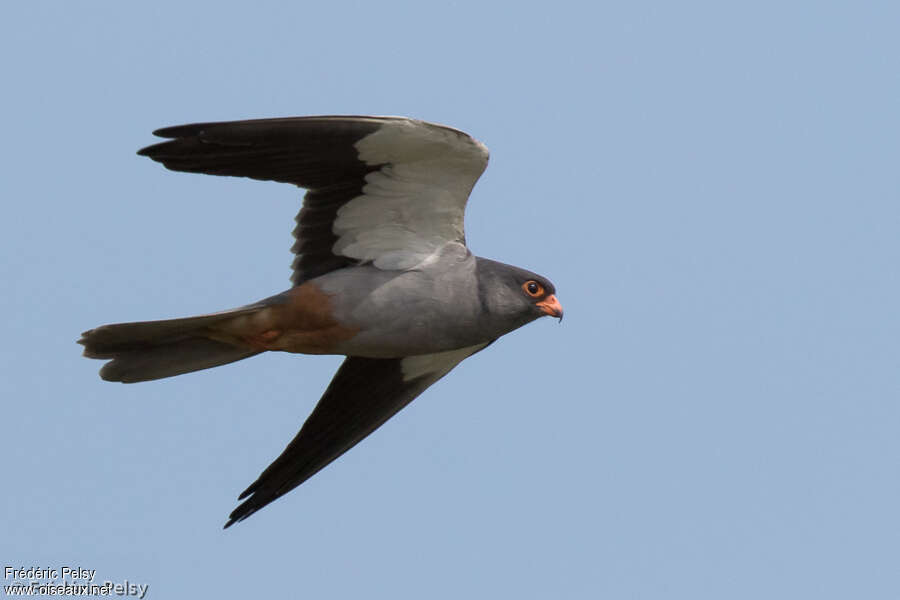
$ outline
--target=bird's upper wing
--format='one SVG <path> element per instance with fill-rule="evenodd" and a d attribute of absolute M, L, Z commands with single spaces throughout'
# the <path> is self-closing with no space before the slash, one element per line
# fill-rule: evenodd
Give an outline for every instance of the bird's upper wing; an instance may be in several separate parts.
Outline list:
<path fill-rule="evenodd" d="M 370 262 L 380 269 L 411 269 L 427 260 L 446 242 L 465 243 L 463 224 L 465 207 L 470 191 L 488 163 L 488 148 L 467 134 L 448 127 L 402 117 L 324 116 L 193 124 L 159 129 L 153 134 L 172 139 L 138 151 L 176 171 L 238 176 L 292 183 L 308 189 L 296 222 L 292 281 L 295 285 L 346 265 Z"/>
<path fill-rule="evenodd" d="M 225 528 L 244 519 L 305 481 L 371 433 L 466 358 L 486 347 L 489 343 L 439 353 L 392 359 L 377 359 L 347 356 L 320 400 L 296 436 L 274 462 L 238 498 L 247 499 L 231 513 Z"/>

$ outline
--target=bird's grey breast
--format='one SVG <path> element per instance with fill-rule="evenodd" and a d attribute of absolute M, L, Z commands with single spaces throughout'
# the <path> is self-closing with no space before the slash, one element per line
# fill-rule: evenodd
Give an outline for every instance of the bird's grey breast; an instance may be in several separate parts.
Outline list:
<path fill-rule="evenodd" d="M 323 291 L 332 296 L 334 315 L 340 323 L 361 330 L 352 339 L 342 343 L 337 351 L 350 355 L 380 358 L 425 354 L 460 348 L 492 340 L 480 325 L 483 312 L 478 292 L 475 257 L 459 244 L 451 244 L 425 266 L 412 270 L 399 271 L 383 270 L 369 264 L 332 272 L 316 280 Z"/>

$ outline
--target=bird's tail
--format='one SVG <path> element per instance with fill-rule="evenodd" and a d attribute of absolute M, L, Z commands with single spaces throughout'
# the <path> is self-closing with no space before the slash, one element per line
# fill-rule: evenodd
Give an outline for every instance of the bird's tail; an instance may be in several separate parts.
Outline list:
<path fill-rule="evenodd" d="M 100 375 L 104 380 L 128 383 L 146 381 L 169 377 L 231 363 L 258 354 L 261 350 L 228 342 L 215 335 L 215 326 L 240 316 L 260 311 L 260 306 L 249 306 L 214 314 L 167 320 L 125 323 L 106 325 L 84 332 L 78 342 L 85 347 L 84 356 L 99 359 L 112 359 L 100 369 Z"/>

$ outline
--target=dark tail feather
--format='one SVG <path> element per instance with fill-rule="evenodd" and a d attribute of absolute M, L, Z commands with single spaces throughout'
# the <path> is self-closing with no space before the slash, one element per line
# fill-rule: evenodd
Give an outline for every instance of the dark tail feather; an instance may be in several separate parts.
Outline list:
<path fill-rule="evenodd" d="M 100 370 L 100 375 L 104 380 L 130 383 L 164 378 L 231 363 L 258 354 L 260 351 L 209 338 L 209 328 L 218 323 L 260 309 L 255 307 L 201 316 L 178 319 L 105 325 L 85 332 L 77 342 L 85 346 L 84 356 L 101 359 L 112 359 Z"/>

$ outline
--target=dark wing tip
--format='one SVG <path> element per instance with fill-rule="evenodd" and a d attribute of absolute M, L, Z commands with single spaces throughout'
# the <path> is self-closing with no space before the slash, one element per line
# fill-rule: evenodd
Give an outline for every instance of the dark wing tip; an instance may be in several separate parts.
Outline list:
<path fill-rule="evenodd" d="M 259 479 L 250 486 L 239 495 L 238 500 L 243 500 L 249 496 L 254 493 L 259 486 Z"/>
<path fill-rule="evenodd" d="M 254 496 L 261 484 L 262 476 L 252 484 L 239 495 L 238 500 L 243 502 L 230 513 L 229 518 L 223 529 L 228 529 L 231 525 L 244 520 L 282 495 L 280 494 L 272 494 L 264 498 L 258 495 Z"/>
<path fill-rule="evenodd" d="M 223 527 L 223 529 L 227 529 L 233 525 L 234 524 L 243 519 L 241 519 L 234 517 L 232 513 L 232 517 L 231 515 L 228 520 Z"/>
<path fill-rule="evenodd" d="M 210 124 L 206 123 L 172 126 L 156 129 L 151 133 L 155 136 L 170 139 L 174 139 L 201 135 Z M 161 142 L 144 147 L 137 151 L 138 155 L 143 156 L 154 157 L 159 149 L 166 146 L 169 142 Z"/>
<path fill-rule="evenodd" d="M 172 139 L 202 135 L 207 132 L 223 132 L 227 135 L 237 134 L 257 139 L 260 133 L 265 137 L 287 133 L 290 134 L 294 128 L 307 126 L 308 124 L 332 127 L 348 126 L 355 127 L 365 125 L 370 129 L 376 129 L 387 122 L 410 120 L 406 117 L 351 115 L 321 115 L 312 116 L 279 117 L 193 123 L 165 127 L 154 130 L 152 134 L 158 137 Z"/>
<path fill-rule="evenodd" d="M 136 154 L 140 156 L 147 156 L 152 158 L 153 152 L 155 148 L 162 144 L 152 144 L 154 145 L 147 146 L 138 150 Z M 161 143 L 164 144 L 165 142 Z"/>
<path fill-rule="evenodd" d="M 241 504 L 230 513 L 229 518 L 223 528 L 226 529 L 238 522 L 245 520 L 258 510 L 269 503 L 265 502 L 260 505 L 255 504 L 252 498 Z"/>
<path fill-rule="evenodd" d="M 212 124 L 208 123 L 197 123 L 193 124 L 170 126 L 156 129 L 151 133 L 155 136 L 165 138 L 175 138 L 196 135 Z"/>

